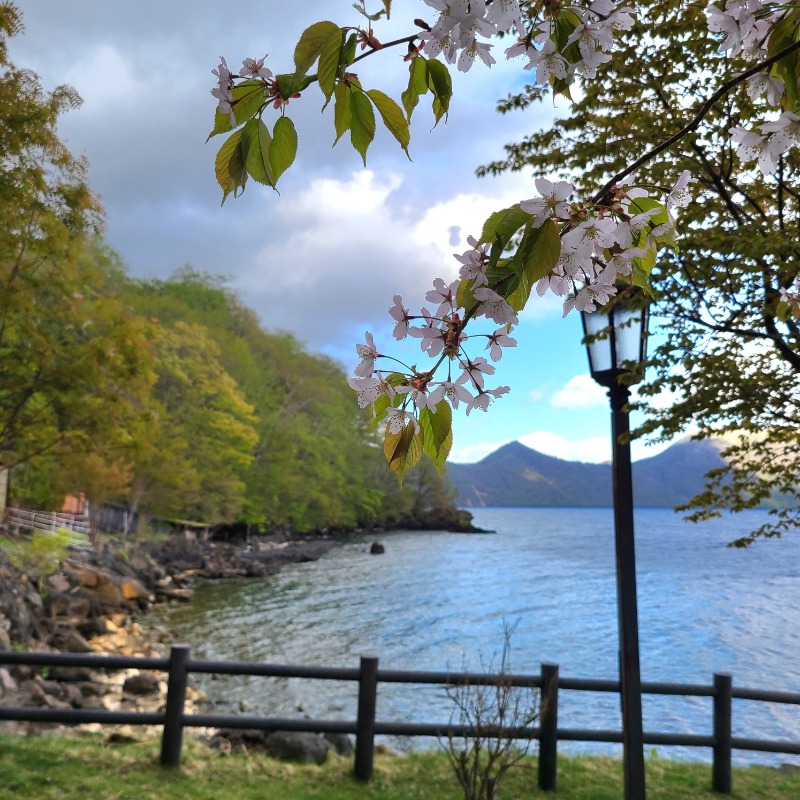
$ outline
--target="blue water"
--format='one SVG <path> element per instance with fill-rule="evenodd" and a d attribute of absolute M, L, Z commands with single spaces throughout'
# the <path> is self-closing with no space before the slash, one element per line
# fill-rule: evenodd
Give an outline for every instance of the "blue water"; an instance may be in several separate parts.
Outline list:
<path fill-rule="evenodd" d="M 341 544 L 319 562 L 292 566 L 269 580 L 210 583 L 199 588 L 192 604 L 171 609 L 160 617 L 201 657 L 355 667 L 361 654 L 376 654 L 385 668 L 409 669 L 480 668 L 489 664 L 502 644 L 503 621 L 517 624 L 512 639 L 512 670 L 538 673 L 541 661 L 558 662 L 562 676 L 615 679 L 617 672 L 617 614 L 612 512 L 607 509 L 476 509 L 475 524 L 497 531 L 491 535 L 404 532 L 382 535 L 386 555 L 369 555 L 369 540 Z M 796 601 L 800 580 L 800 536 L 761 542 L 747 550 L 728 549 L 725 544 L 765 519 L 760 512 L 692 526 L 669 510 L 647 509 L 635 514 L 642 679 L 710 684 L 714 672 L 731 672 L 735 685 L 800 691 L 800 614 Z M 353 718 L 356 696 L 350 684 L 226 677 L 203 685 L 211 700 L 226 708 L 246 701 L 254 712 L 334 718 Z M 439 687 L 382 686 L 377 714 L 383 720 L 447 721 L 451 704 Z M 711 699 L 644 697 L 644 729 L 706 734 L 711 732 Z M 800 707 L 734 701 L 734 735 L 800 740 Z M 558 721 L 562 727 L 620 728 L 618 695 L 563 692 Z M 710 759 L 709 750 L 671 747 L 658 750 L 667 757 Z M 564 743 L 563 751 L 619 752 L 612 745 Z M 791 762 L 792 757 L 736 753 L 738 761 Z"/>

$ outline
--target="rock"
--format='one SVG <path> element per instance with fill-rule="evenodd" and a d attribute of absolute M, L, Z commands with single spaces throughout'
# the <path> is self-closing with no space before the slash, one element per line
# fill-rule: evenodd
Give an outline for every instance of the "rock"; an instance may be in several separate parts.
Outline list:
<path fill-rule="evenodd" d="M 347 734 L 339 733 L 328 733 L 323 736 L 332 746 L 338 755 L 346 757 L 352 756 L 355 752 L 353 743 L 351 739 Z"/>
<path fill-rule="evenodd" d="M 60 573 L 55 573 L 47 578 L 48 587 L 52 590 L 58 593 L 65 593 L 69 591 L 71 587 L 70 583 L 64 575 Z"/>
<path fill-rule="evenodd" d="M 88 597 L 58 592 L 57 591 L 50 594 L 47 599 L 48 610 L 52 616 L 67 617 L 74 619 L 84 619 L 88 617 L 92 609 L 92 604 Z"/>
<path fill-rule="evenodd" d="M 124 694 L 133 695 L 145 695 L 154 694 L 159 692 L 159 677 L 153 673 L 141 672 L 136 675 L 130 677 L 125 680 L 122 690 Z"/>
<path fill-rule="evenodd" d="M 268 735 L 264 741 L 264 748 L 268 754 L 281 760 L 293 761 L 321 765 L 326 759 L 331 745 L 322 735 L 312 733 L 276 731 Z"/>
<path fill-rule="evenodd" d="M 49 676 L 53 681 L 64 682 L 90 682 L 92 679 L 92 674 L 90 669 L 85 667 L 54 666 L 50 668 Z"/>
<path fill-rule="evenodd" d="M 168 599 L 183 601 L 190 601 L 194 595 L 192 589 L 171 587 L 164 587 L 166 588 L 157 589 L 157 594 Z"/>
<path fill-rule="evenodd" d="M 50 645 L 55 648 L 63 652 L 80 653 L 91 652 L 92 648 L 83 636 L 75 630 L 68 628 L 58 628 L 52 635 L 50 639 Z"/>
<path fill-rule="evenodd" d="M 9 650 L 11 646 L 9 632 L 3 628 L 0 628 L 0 650 Z"/>
<path fill-rule="evenodd" d="M 123 597 L 127 600 L 131 600 L 142 603 L 152 602 L 153 598 L 147 588 L 139 581 L 134 578 L 126 578 L 121 582 L 120 587 Z"/>
<path fill-rule="evenodd" d="M 97 698 L 108 694 L 113 690 L 108 685 L 96 683 L 92 681 L 87 681 L 79 683 L 78 687 L 85 699 L 86 698 L 93 697 Z"/>
<path fill-rule="evenodd" d="M 0 668 L 0 687 L 6 691 L 13 691 L 17 689 L 17 684 L 10 674 L 8 670 L 4 668 Z"/>
<path fill-rule="evenodd" d="M 76 629 L 85 637 L 90 637 L 105 634 L 111 632 L 108 621 L 101 617 L 92 617 L 92 618 L 81 620 L 75 624 Z"/>
<path fill-rule="evenodd" d="M 385 548 L 383 544 L 376 541 L 371 544 L 370 550 L 370 554 L 385 554 Z"/>

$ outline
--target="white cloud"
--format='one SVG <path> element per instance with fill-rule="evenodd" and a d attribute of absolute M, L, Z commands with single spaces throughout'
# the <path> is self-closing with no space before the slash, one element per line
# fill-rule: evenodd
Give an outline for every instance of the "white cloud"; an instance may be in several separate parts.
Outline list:
<path fill-rule="evenodd" d="M 599 463 L 609 461 L 611 456 L 610 436 L 592 437 L 574 441 L 570 441 L 558 434 L 547 431 L 541 430 L 532 432 L 521 437 L 519 441 L 526 446 L 545 454 L 566 460 Z"/>
<path fill-rule="evenodd" d="M 555 392 L 550 403 L 557 408 L 584 408 L 607 404 L 606 390 L 594 381 L 588 373 L 572 377 L 563 388 Z"/>
<path fill-rule="evenodd" d="M 479 461 L 509 442 L 503 441 L 500 442 L 482 442 L 474 444 L 461 446 L 455 446 L 448 460 L 456 463 L 473 463 Z"/>

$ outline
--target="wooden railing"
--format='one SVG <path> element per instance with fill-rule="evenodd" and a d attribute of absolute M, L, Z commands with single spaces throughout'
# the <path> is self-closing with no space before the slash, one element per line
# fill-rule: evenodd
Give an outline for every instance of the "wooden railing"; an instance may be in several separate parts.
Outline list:
<path fill-rule="evenodd" d="M 34 511 L 24 509 L 7 508 L 0 521 L 3 527 L 15 532 L 23 530 L 50 533 L 62 530 L 68 530 L 84 536 L 89 534 L 89 518 L 85 515 L 78 515 L 59 512 Z"/>
<path fill-rule="evenodd" d="M 543 790 L 556 789 L 557 746 L 559 741 L 622 743 L 621 731 L 557 727 L 560 691 L 620 693 L 619 681 L 561 678 L 557 664 L 542 664 L 540 675 L 401 671 L 380 669 L 377 657 L 362 657 L 358 668 L 318 667 L 191 659 L 188 645 L 173 645 L 168 659 L 57 653 L 0 651 L 0 665 L 60 666 L 87 667 L 93 670 L 128 669 L 163 671 L 169 676 L 165 711 L 158 713 L 17 707 L 0 707 L 0 720 L 9 720 L 71 724 L 94 723 L 163 726 L 161 764 L 176 767 L 180 764 L 183 728 L 202 727 L 350 734 L 356 737 L 354 773 L 362 781 L 372 778 L 375 736 L 382 735 L 439 737 L 469 736 L 478 732 L 474 727 L 445 723 L 419 723 L 376 720 L 378 685 L 393 683 L 453 686 L 498 684 L 540 689 L 542 700 L 539 727 L 485 729 L 479 732 L 514 738 L 539 740 L 538 783 Z M 346 681 L 358 684 L 358 707 L 356 720 L 321 720 L 204 713 L 186 714 L 184 708 L 188 675 L 201 673 Z M 715 674 L 712 685 L 642 682 L 643 694 L 712 698 L 713 706 L 712 733 L 705 735 L 645 731 L 644 742 L 651 745 L 700 747 L 712 749 L 712 788 L 719 793 L 731 793 L 731 759 L 733 750 L 756 751 L 800 755 L 800 743 L 732 736 L 732 699 L 800 705 L 800 693 L 734 687 L 730 675 Z"/>

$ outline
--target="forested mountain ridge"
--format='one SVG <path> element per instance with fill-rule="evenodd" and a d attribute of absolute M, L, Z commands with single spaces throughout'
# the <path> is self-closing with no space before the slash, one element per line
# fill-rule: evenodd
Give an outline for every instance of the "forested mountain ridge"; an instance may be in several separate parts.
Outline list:
<path fill-rule="evenodd" d="M 609 464 L 598 464 L 569 461 L 542 454 L 516 441 L 502 447 L 475 464 L 450 464 L 450 475 L 459 493 L 459 503 L 464 506 L 599 507 L 610 507 L 612 503 L 611 469 Z M 673 507 L 689 500 L 702 488 L 706 471 L 724 465 L 719 451 L 724 447 L 720 442 L 709 440 L 700 441 L 684 440 L 655 456 L 633 463 L 634 502 L 639 507 Z"/>
<path fill-rule="evenodd" d="M 455 520 L 452 486 L 429 465 L 401 489 L 386 464 L 366 416 L 356 407 L 342 367 L 325 356 L 309 353 L 292 335 L 265 331 L 256 316 L 220 279 L 184 268 L 167 280 L 137 280 L 128 276 L 118 256 L 98 241 L 82 243 L 79 259 L 93 268 L 96 311 L 102 316 L 106 305 L 119 315 L 125 330 L 137 330 L 136 343 L 125 352 L 129 367 L 106 392 L 117 397 L 112 425 L 81 433 L 82 418 L 60 420 L 62 427 L 75 426 L 74 434 L 57 439 L 43 452 L 31 454 L 21 448 L 15 464 L 12 460 L 11 500 L 16 505 L 57 509 L 67 493 L 85 493 L 92 508 L 109 501 L 124 503 L 144 521 L 150 516 L 218 524 L 241 522 L 267 529 L 306 532 L 404 524 L 426 525 L 426 519 Z M 91 386 L 78 385 L 71 403 L 77 407 L 90 400 Z M 98 358 L 107 358 L 103 347 L 118 348 L 115 338 L 98 337 Z"/>

